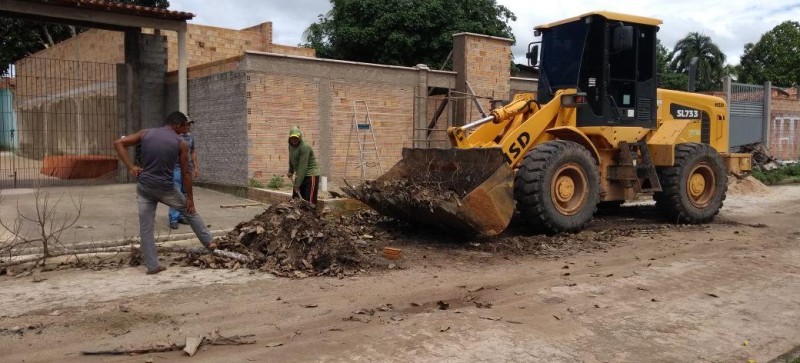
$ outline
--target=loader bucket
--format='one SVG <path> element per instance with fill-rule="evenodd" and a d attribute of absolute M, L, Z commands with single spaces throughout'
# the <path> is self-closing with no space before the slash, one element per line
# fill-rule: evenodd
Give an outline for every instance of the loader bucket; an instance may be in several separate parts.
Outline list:
<path fill-rule="evenodd" d="M 404 148 L 402 160 L 386 173 L 377 179 L 354 187 L 349 186 L 343 189 L 346 194 L 363 202 L 382 214 L 411 222 L 471 233 L 478 233 L 489 236 L 498 234 L 508 226 L 515 208 L 513 196 L 513 171 L 505 161 L 500 148 L 448 149 L 416 149 Z"/>

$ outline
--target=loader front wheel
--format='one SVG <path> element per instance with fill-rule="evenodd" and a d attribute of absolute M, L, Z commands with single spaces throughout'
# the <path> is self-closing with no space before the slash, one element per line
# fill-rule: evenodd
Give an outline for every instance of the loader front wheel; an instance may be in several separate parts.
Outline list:
<path fill-rule="evenodd" d="M 663 211 L 669 220 L 676 223 L 687 223 L 692 224 L 705 223 L 711 221 L 721 208 L 726 195 L 727 185 L 727 172 L 722 158 L 713 148 L 706 144 L 686 143 L 677 146 L 675 152 L 675 164 L 671 167 L 667 167 L 659 169 L 659 177 L 663 191 L 655 196 L 657 208 Z"/>
<path fill-rule="evenodd" d="M 572 141 L 556 140 L 537 145 L 525 156 L 515 177 L 514 190 L 517 207 L 525 221 L 534 229 L 550 234 L 562 232 L 578 232 L 590 221 L 596 211 L 599 200 L 599 175 L 596 163 L 587 149 Z"/>

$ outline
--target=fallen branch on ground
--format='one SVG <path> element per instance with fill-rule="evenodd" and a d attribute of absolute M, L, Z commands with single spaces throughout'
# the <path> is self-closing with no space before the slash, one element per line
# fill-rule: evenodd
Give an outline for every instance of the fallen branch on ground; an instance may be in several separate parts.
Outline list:
<path fill-rule="evenodd" d="M 184 350 L 186 343 L 180 344 L 172 343 L 168 345 L 158 345 L 141 348 L 119 348 L 111 350 L 87 351 L 81 351 L 81 355 L 127 355 L 153 353 Z M 239 335 L 228 337 L 223 336 L 217 331 L 212 338 L 203 337 L 198 347 L 206 345 L 247 345 L 256 343 L 253 335 Z"/>
<path fill-rule="evenodd" d="M 197 247 L 163 246 L 157 247 L 158 252 L 167 253 L 173 253 L 212 254 L 219 257 L 235 260 L 244 263 L 250 262 L 251 258 L 243 254 L 238 253 L 225 250 L 216 249 L 213 252 L 205 248 Z M 65 250 L 50 254 L 49 258 L 65 256 L 82 256 L 99 253 L 111 253 L 134 252 L 140 251 L 139 247 L 135 246 L 122 246 L 118 247 L 105 247 L 74 250 Z M 40 261 L 43 257 L 39 255 L 23 256 L 18 256 L 6 262 L 0 263 L 0 269 Z"/>
<path fill-rule="evenodd" d="M 220 208 L 238 208 L 255 207 L 264 206 L 264 204 L 262 203 L 250 203 L 246 204 L 240 204 L 224 205 L 220 205 Z"/>

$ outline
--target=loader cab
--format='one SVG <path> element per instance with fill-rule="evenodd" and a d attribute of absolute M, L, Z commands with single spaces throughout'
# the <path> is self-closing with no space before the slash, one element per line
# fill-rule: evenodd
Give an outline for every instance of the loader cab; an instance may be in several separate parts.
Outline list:
<path fill-rule="evenodd" d="M 575 88 L 587 94 L 587 105 L 577 108 L 577 126 L 623 126 L 657 128 L 657 114 L 656 33 L 661 22 L 655 19 L 605 12 L 593 12 L 574 18 L 537 27 L 536 31 L 541 34 L 541 55 L 539 65 L 540 76 L 536 101 L 543 105 L 551 100 L 558 89 Z"/>

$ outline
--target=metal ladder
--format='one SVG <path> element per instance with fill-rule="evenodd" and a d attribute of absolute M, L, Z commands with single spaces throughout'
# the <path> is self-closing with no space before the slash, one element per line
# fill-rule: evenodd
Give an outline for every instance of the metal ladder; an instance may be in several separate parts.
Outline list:
<path fill-rule="evenodd" d="M 344 175 L 347 176 L 348 168 L 350 163 L 349 159 L 353 136 L 355 135 L 358 144 L 359 162 L 355 169 L 361 169 L 361 181 L 365 180 L 366 168 L 373 168 L 377 167 L 380 175 L 384 174 L 380 163 L 377 144 L 367 102 L 363 100 L 356 100 L 352 102 L 353 114 L 350 133 L 348 140 L 348 145 L 345 162 L 345 168 Z M 360 105 L 363 105 L 364 115 L 363 120 L 359 121 L 358 109 Z"/>

